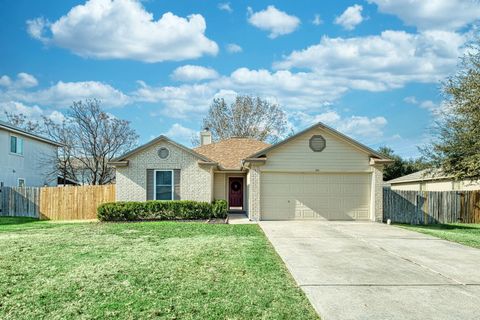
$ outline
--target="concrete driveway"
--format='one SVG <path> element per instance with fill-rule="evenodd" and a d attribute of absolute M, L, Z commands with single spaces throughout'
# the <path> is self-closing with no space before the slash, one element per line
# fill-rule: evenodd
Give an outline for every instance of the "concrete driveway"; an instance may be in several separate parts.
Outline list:
<path fill-rule="evenodd" d="M 262 221 L 260 225 L 296 280 L 307 296 L 323 320 L 343 319 L 480 319 L 480 250 L 468 247 L 392 226 L 377 223 L 361 222 L 282 221 Z"/>

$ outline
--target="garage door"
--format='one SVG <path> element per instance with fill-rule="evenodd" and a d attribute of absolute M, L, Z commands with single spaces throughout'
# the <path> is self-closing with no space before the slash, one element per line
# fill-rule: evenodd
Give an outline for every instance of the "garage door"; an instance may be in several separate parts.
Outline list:
<path fill-rule="evenodd" d="M 319 219 L 332 220 L 369 220 L 371 174 L 362 173 L 348 174 L 310 174 L 288 173 L 262 173 L 261 178 L 261 220 Z"/>

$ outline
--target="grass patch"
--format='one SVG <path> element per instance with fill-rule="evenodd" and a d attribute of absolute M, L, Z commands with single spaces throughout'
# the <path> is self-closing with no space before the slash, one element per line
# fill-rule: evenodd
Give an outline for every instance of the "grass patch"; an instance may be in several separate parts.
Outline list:
<path fill-rule="evenodd" d="M 154 318 L 165 319 L 318 319 L 317 315 L 302 292 L 296 285 L 283 264 L 257 225 L 215 225 L 200 223 L 160 222 L 124 223 L 57 223 L 0 218 L 0 319 L 32 319 L 36 318 L 59 319 L 95 318 L 144 319 Z"/>
<path fill-rule="evenodd" d="M 430 235 L 443 239 L 455 242 L 476 248 L 480 248 L 480 224 L 458 224 L 446 224 L 424 225 L 398 225 L 404 228 L 415 231 Z"/>

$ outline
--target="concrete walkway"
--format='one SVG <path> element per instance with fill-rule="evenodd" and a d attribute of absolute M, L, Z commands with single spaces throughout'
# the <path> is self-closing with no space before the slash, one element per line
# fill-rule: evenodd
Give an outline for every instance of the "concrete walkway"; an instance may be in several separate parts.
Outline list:
<path fill-rule="evenodd" d="M 301 221 L 262 221 L 260 225 L 296 280 L 307 296 L 323 320 L 343 319 L 436 319 L 480 319 L 480 250 L 468 247 L 392 226 L 377 223 Z"/>
<path fill-rule="evenodd" d="M 254 224 L 257 222 L 251 221 L 250 221 L 247 215 L 243 213 L 229 213 L 228 216 L 228 223 L 231 224 Z"/>

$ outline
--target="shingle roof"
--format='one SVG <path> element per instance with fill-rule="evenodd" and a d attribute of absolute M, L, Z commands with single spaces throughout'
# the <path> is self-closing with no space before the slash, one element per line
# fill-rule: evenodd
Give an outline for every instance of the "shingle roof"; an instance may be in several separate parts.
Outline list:
<path fill-rule="evenodd" d="M 448 179 L 451 177 L 446 176 L 439 171 L 437 170 L 428 169 L 424 169 L 413 173 L 408 175 L 403 176 L 398 178 L 387 181 L 385 182 L 391 184 L 407 182 L 423 181 L 428 180 L 435 180 Z"/>
<path fill-rule="evenodd" d="M 196 152 L 218 163 L 222 169 L 230 169 L 239 170 L 241 167 L 241 161 L 250 155 L 268 147 L 270 145 L 264 142 L 249 138 L 232 137 L 231 138 L 214 143 L 201 146 L 193 149 Z"/>

